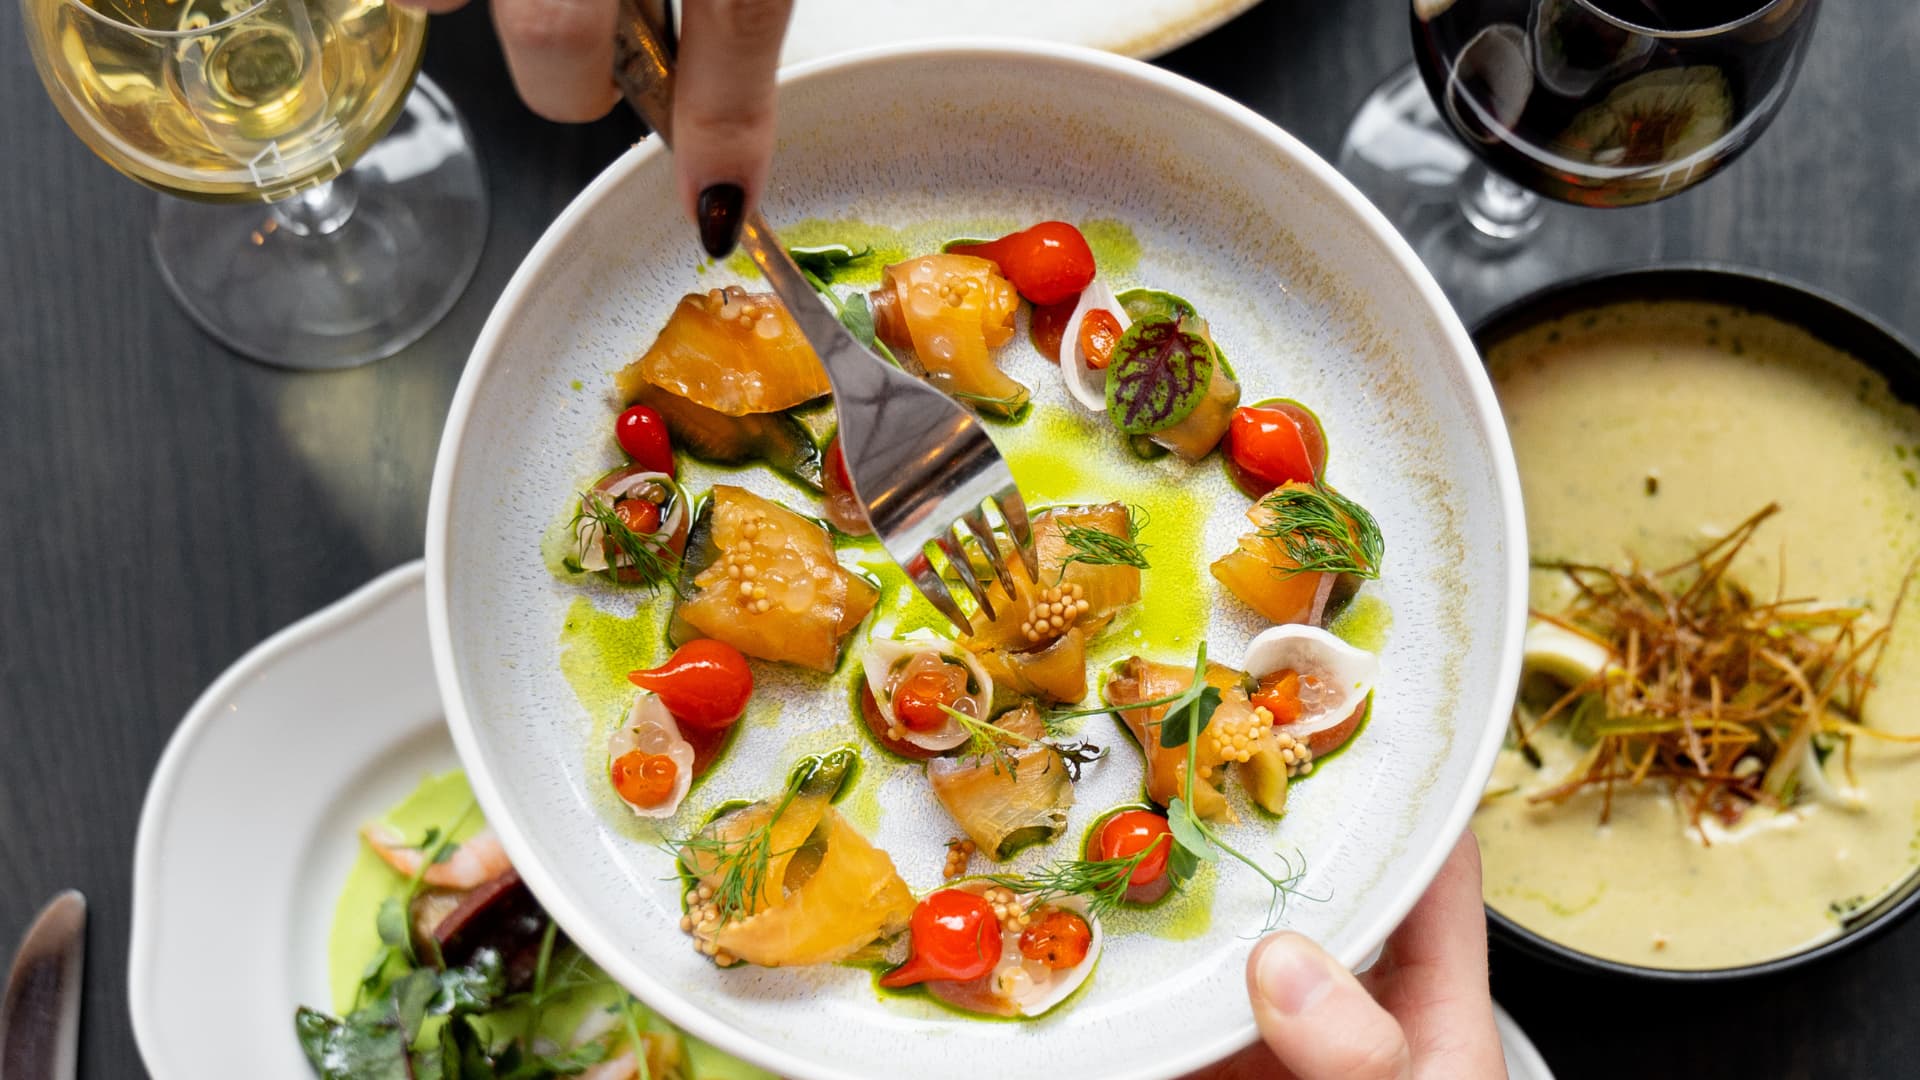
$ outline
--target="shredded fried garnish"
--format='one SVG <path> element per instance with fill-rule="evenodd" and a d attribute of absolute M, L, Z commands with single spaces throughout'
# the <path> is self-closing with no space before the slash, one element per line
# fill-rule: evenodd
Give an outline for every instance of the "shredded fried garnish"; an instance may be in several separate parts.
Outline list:
<path fill-rule="evenodd" d="M 1621 569 L 1563 562 L 1540 562 L 1536 566 L 1565 572 L 1578 594 L 1564 613 L 1534 615 L 1604 645 L 1612 654 L 1607 669 L 1572 687 L 1535 717 L 1516 710 L 1515 729 L 1524 752 L 1533 733 L 1556 719 L 1591 749 L 1560 783 L 1529 798 L 1559 803 L 1586 789 L 1602 789 L 1602 822 L 1609 817 L 1615 787 L 1664 779 L 1704 840 L 1703 818 L 1710 814 L 1729 826 L 1755 805 L 1784 807 L 1795 802 L 1804 769 L 1837 752 L 1851 775 L 1852 739 L 1859 735 L 1905 741 L 1911 738 L 1866 727 L 1861 721 L 1877 665 L 1914 572 L 1910 569 L 1884 619 L 1876 621 L 1866 608 L 1831 606 L 1786 597 L 1780 584 L 1772 601 L 1760 601 L 1727 574 L 1735 559 L 1780 506 L 1770 503 L 1723 538 L 1681 562 L 1661 570 Z"/>

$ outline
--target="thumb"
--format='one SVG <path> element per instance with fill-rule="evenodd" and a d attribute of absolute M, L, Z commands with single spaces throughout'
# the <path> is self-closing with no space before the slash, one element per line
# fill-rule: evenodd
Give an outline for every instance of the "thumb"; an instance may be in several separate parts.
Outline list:
<path fill-rule="evenodd" d="M 1410 1075 L 1411 1057 L 1406 1038 L 1398 1023 L 1367 992 L 1354 976 L 1311 940 L 1295 933 L 1283 932 L 1264 938 L 1249 958 L 1247 973 L 1249 995 L 1260 1036 L 1287 1071 L 1300 1080 L 1397 1080 Z"/>

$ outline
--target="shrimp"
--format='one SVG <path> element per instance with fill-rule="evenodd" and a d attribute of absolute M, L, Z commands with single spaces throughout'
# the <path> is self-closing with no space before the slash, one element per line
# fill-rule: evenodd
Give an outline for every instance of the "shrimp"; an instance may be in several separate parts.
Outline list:
<path fill-rule="evenodd" d="M 438 888 L 461 890 L 473 889 L 513 868 L 492 828 L 485 828 L 468 839 L 452 846 L 444 860 L 421 869 L 428 853 L 418 847 L 410 846 L 398 831 L 382 823 L 374 822 L 363 826 L 361 834 L 371 849 L 390 867 L 398 873 L 410 877 L 419 874 L 426 884 Z"/>
<path fill-rule="evenodd" d="M 577 1075 L 578 1080 L 630 1080 L 639 1075 L 639 1062 L 634 1052 L 628 1051 L 605 1062 L 589 1067 Z"/>

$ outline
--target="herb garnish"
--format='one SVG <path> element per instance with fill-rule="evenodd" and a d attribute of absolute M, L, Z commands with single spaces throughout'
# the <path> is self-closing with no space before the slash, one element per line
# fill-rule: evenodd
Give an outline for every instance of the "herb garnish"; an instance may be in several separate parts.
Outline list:
<path fill-rule="evenodd" d="M 1310 572 L 1350 574 L 1369 579 L 1378 578 L 1385 543 L 1374 517 L 1357 503 L 1323 485 L 1281 487 L 1260 499 L 1259 510 L 1267 517 L 1258 534 L 1278 543 L 1295 566 L 1278 570 L 1283 578 Z"/>
<path fill-rule="evenodd" d="M 579 506 L 569 525 L 579 543 L 579 553 L 582 559 L 593 544 L 609 544 L 613 549 L 607 573 L 617 581 L 644 585 L 651 593 L 664 586 L 682 593 L 676 571 L 680 561 L 663 534 L 641 534 L 629 527 L 615 509 L 615 502 L 602 491 L 581 492 Z M 671 499 L 684 500 L 685 494 L 676 488 L 670 495 Z"/>
<path fill-rule="evenodd" d="M 863 345 L 873 350 L 898 368 L 901 364 L 884 342 L 878 339 L 871 311 L 865 294 L 856 289 L 843 300 L 831 288 L 839 269 L 871 257 L 874 250 L 868 245 L 856 251 L 846 244 L 789 248 L 789 253 L 809 283 L 832 307 L 839 321 Z"/>
<path fill-rule="evenodd" d="M 1063 530 L 1062 539 L 1071 550 L 1060 565 L 1062 580 L 1067 566 L 1076 562 L 1094 566 L 1125 566 L 1143 570 L 1150 568 L 1144 553 L 1148 546 L 1138 543 L 1136 539 L 1148 521 L 1144 510 L 1130 504 L 1127 508 L 1129 523 L 1128 536 L 1119 536 L 1094 527 L 1071 525 Z"/>
<path fill-rule="evenodd" d="M 475 809 L 471 804 L 449 829 L 429 828 L 417 848 L 426 856 L 401 893 L 382 902 L 375 919 L 383 945 L 356 990 L 354 1007 L 343 1019 L 305 1006 L 295 1011 L 294 1026 L 299 1045 L 321 1080 L 432 1078 L 443 1080 L 541 1080 L 574 1075 L 605 1059 L 612 1049 L 604 1038 L 568 1050 L 544 1053 L 534 1049 L 541 1012 L 548 1004 L 573 991 L 612 985 L 571 947 L 557 960 L 557 927 L 548 920 L 531 991 L 509 994 L 503 961 L 497 950 L 481 947 L 463 967 L 446 967 L 438 955 L 423 959 L 412 945 L 408 914 L 423 885 L 425 869 L 446 861 L 459 846 L 452 840 Z M 520 1036 L 507 1038 L 501 1010 L 522 1008 Z M 636 1055 L 644 1060 L 646 1044 L 632 1021 L 627 1028 Z"/>
<path fill-rule="evenodd" d="M 1004 767 L 1010 777 L 1017 779 L 1018 762 L 1009 748 L 1040 745 L 1050 748 L 1060 755 L 1070 778 L 1077 781 L 1082 767 L 1104 757 L 1105 750 L 1084 739 L 1063 742 L 1054 740 L 1050 726 L 1048 738 L 1031 738 L 984 720 L 973 717 L 950 706 L 942 705 L 942 710 L 962 725 L 969 735 L 968 754 L 989 759 L 996 774 Z"/>
<path fill-rule="evenodd" d="M 1122 904 L 1131 886 L 1131 876 L 1143 861 L 1162 847 L 1163 838 L 1157 837 L 1147 847 L 1131 856 L 1099 860 L 1076 859 L 1051 864 L 1024 875 L 989 875 L 986 879 L 1019 893 L 1037 894 L 1043 897 L 1078 895 L 1087 900 L 1090 913 L 1097 918 L 1110 914 Z"/>
<path fill-rule="evenodd" d="M 1185 420 L 1207 396 L 1217 357 L 1198 320 L 1155 317 L 1134 322 L 1116 342 L 1106 381 L 1106 404 L 1109 417 L 1124 435 L 1143 435 L 1169 428 Z"/>

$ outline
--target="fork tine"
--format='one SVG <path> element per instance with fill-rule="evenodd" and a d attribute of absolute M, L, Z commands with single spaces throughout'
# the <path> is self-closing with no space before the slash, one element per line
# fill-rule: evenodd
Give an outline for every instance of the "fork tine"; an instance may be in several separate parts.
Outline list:
<path fill-rule="evenodd" d="M 975 600 L 983 614 L 990 620 L 997 617 L 989 598 L 966 556 L 963 543 L 949 532 L 943 532 L 936 537 L 935 541 L 947 557 L 955 572 Z"/>
<path fill-rule="evenodd" d="M 902 566 L 924 598 L 950 620 L 963 635 L 971 636 L 973 632 L 970 622 L 954 601 L 940 576 L 934 569 L 924 550 Z"/>
<path fill-rule="evenodd" d="M 989 523 L 978 506 L 962 514 L 962 521 L 979 544 L 991 567 L 1010 598 L 1018 595 L 1013 580 Z"/>
<path fill-rule="evenodd" d="M 1018 487 L 1009 482 L 993 499 L 1008 526 L 1008 530 L 1020 554 L 1030 580 L 1037 585 L 1039 580 L 1031 530 L 1026 508 Z M 1001 568 L 1003 579 L 1006 572 Z"/>

